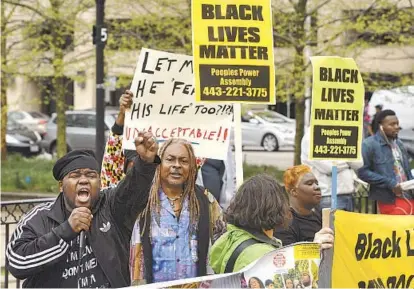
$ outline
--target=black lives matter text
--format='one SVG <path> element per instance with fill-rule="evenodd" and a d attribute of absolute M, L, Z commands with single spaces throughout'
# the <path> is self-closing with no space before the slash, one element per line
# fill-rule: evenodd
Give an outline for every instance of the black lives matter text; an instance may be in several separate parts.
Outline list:
<path fill-rule="evenodd" d="M 260 43 L 260 31 L 259 27 L 240 27 L 240 25 L 234 26 L 207 26 L 207 32 L 209 43 L 208 45 L 200 45 L 199 50 L 200 58 L 207 59 L 240 59 L 265 60 L 269 60 L 269 52 L 267 47 L 254 44 Z M 220 5 L 202 4 L 202 20 L 245 20 L 264 21 L 263 16 L 263 6 L 257 5 L 238 5 L 224 4 Z"/>

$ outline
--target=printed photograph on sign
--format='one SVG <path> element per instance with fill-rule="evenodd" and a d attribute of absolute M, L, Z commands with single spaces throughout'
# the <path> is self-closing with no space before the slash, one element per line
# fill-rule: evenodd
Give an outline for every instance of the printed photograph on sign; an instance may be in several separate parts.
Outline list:
<path fill-rule="evenodd" d="M 153 133 L 157 140 L 161 144 L 170 138 L 182 138 L 191 142 L 198 157 L 226 160 L 229 145 L 233 112 L 233 105 L 224 103 L 218 104 L 196 103 L 194 98 L 195 90 L 193 79 L 193 64 L 192 57 L 147 49 L 142 49 L 138 61 L 131 87 L 134 96 L 131 109 L 126 112 L 124 130 L 123 149 L 135 149 L 133 140 L 137 137 L 139 131 L 149 131 Z"/>
<path fill-rule="evenodd" d="M 244 272 L 243 277 L 248 288 L 317 288 L 319 259 L 319 245 L 312 243 L 298 243 L 294 245 L 285 247 L 270 253 L 261 258 L 260 266 L 257 264 Z"/>
<path fill-rule="evenodd" d="M 309 159 L 356 161 L 362 160 L 361 151 L 363 132 L 364 83 L 354 60 L 350 58 L 330 57 L 321 57 L 311 57 L 313 69 L 313 79 L 312 102 L 310 133 L 310 150 Z"/>
<path fill-rule="evenodd" d="M 217 102 L 237 102 L 271 104 L 275 104 L 275 81 L 273 47 L 273 37 L 271 0 L 257 0 L 253 2 L 246 0 L 192 0 L 192 13 L 193 47 L 196 90 L 196 101 Z"/>

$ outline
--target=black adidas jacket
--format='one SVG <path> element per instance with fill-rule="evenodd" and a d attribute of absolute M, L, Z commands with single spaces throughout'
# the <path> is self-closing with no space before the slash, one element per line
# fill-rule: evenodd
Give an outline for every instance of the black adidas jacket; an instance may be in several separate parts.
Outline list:
<path fill-rule="evenodd" d="M 117 187 L 101 191 L 98 202 L 92 212 L 94 217 L 90 229 L 86 234 L 95 255 L 112 288 L 116 288 L 130 286 L 129 263 L 129 252 L 130 240 L 134 224 L 138 215 L 146 206 L 156 167 L 160 161 L 157 156 L 155 163 L 149 164 L 137 159 L 133 167 Z M 16 278 L 26 279 L 22 287 L 30 287 L 55 288 L 59 286 L 61 277 L 59 266 L 59 262 L 65 262 L 69 251 L 69 242 L 78 236 L 71 228 L 64 212 L 63 196 L 61 192 L 55 202 L 40 205 L 36 207 L 23 217 L 11 238 L 6 250 L 7 268 Z M 104 223 L 106 228 L 101 230 Z"/>

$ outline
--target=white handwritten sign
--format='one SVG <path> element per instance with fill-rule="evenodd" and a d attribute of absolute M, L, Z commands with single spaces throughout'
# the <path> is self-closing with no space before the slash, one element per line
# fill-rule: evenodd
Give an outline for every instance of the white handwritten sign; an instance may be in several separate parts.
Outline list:
<path fill-rule="evenodd" d="M 229 144 L 231 125 L 234 107 L 230 104 L 211 104 L 195 103 L 195 92 L 193 70 L 193 61 L 191 56 L 175 54 L 147 49 L 142 49 L 138 61 L 131 87 L 134 96 L 132 108 L 126 113 L 123 144 L 123 149 L 135 149 L 133 141 L 140 131 L 151 131 L 160 143 L 170 138 L 182 138 L 192 143 L 197 156 L 225 160 Z"/>

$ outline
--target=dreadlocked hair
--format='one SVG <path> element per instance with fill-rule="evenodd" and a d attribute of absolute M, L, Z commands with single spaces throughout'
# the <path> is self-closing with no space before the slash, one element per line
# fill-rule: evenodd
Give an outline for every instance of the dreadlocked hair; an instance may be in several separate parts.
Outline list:
<path fill-rule="evenodd" d="M 141 230 L 141 236 L 145 230 L 146 226 L 150 226 L 151 231 L 151 216 L 154 215 L 159 226 L 160 222 L 160 214 L 161 206 L 159 198 L 159 192 L 161 181 L 161 170 L 162 162 L 166 149 L 172 144 L 181 144 L 187 149 L 189 156 L 189 173 L 188 178 L 184 186 L 182 201 L 189 197 L 190 225 L 190 236 L 196 230 L 200 212 L 198 199 L 195 193 L 195 187 L 197 175 L 197 168 L 196 159 L 192 145 L 186 140 L 178 138 L 171 138 L 166 141 L 160 149 L 159 154 L 161 161 L 161 165 L 157 167 L 146 207 L 139 216 L 139 219 L 144 218 L 144 226 Z M 150 220 L 147 219 L 149 215 Z M 149 234 L 149 235 L 151 239 L 151 234 Z"/>

